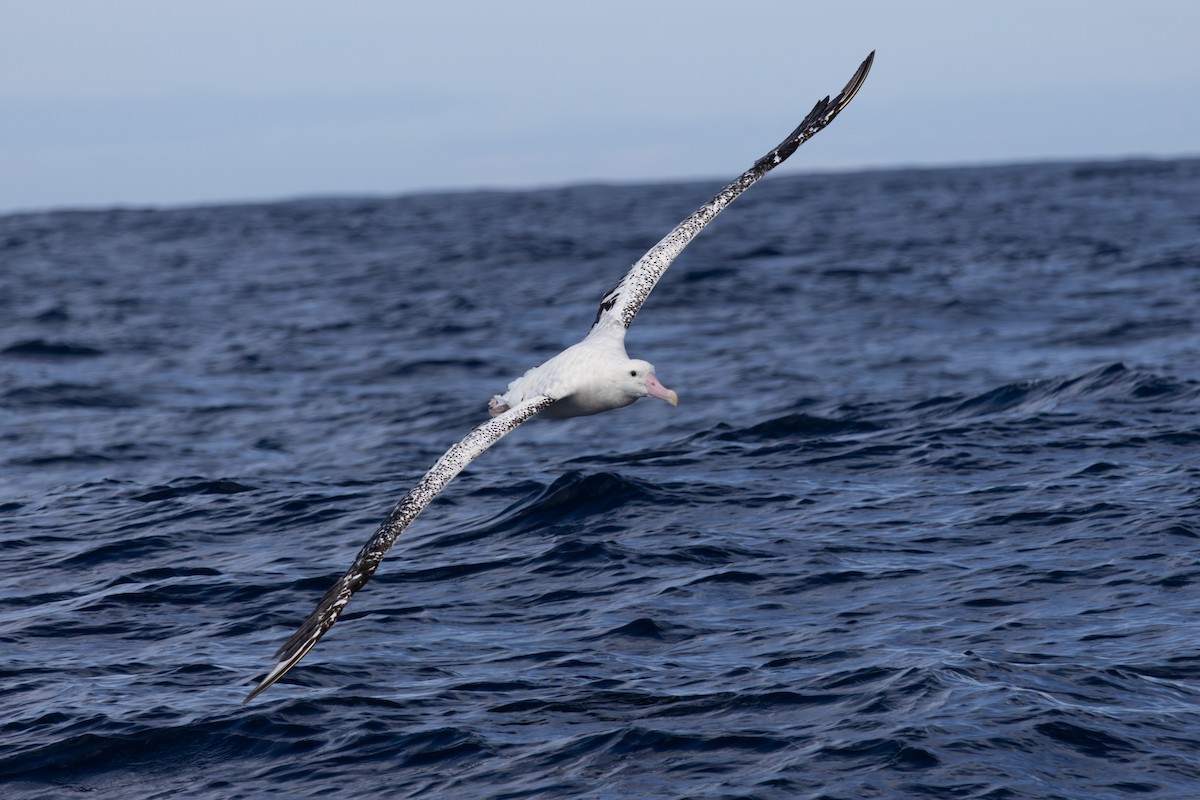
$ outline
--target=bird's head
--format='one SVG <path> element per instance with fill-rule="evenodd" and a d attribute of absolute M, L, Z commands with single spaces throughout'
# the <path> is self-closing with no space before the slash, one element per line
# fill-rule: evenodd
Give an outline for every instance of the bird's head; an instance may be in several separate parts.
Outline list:
<path fill-rule="evenodd" d="M 663 400 L 674 406 L 678 406 L 678 396 L 676 392 L 668 389 L 659 382 L 655 374 L 654 367 L 649 363 L 643 360 L 630 359 L 627 363 L 620 377 L 620 385 L 623 392 L 635 398 L 646 396 Z"/>

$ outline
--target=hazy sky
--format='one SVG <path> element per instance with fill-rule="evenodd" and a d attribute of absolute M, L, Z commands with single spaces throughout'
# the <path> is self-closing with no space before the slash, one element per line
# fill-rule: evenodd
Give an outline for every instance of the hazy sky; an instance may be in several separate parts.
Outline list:
<path fill-rule="evenodd" d="M 23 209 L 189 203 L 355 193 L 390 194 L 432 188 L 556 185 L 584 181 L 634 181 L 695 177 L 732 177 L 781 139 L 820 96 L 839 90 L 869 50 L 878 50 L 874 71 L 852 106 L 784 168 L 789 170 L 1200 154 L 1200 4 L 1190 0 L 1008 0 L 1001 2 L 726 0 L 572 2 L 543 0 L 409 2 L 376 0 L 37 0 L 0 0 L 0 213 Z"/>

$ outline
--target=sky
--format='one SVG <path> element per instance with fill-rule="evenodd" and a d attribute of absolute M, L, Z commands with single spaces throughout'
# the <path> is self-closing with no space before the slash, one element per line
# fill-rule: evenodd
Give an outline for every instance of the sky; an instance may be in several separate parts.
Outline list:
<path fill-rule="evenodd" d="M 425 190 L 556 186 L 582 182 L 636 182 L 734 176 L 777 143 L 820 97 L 838 92 L 869 51 L 878 51 L 873 72 L 852 106 L 781 169 L 801 171 L 1200 155 L 1200 4 L 1190 0 L 982 0 L 806 2 L 802 0 L 505 0 L 389 0 L 37 0 L 0 0 L 0 214 L 41 209 L 164 206 L 332 195 L 391 195 Z"/>

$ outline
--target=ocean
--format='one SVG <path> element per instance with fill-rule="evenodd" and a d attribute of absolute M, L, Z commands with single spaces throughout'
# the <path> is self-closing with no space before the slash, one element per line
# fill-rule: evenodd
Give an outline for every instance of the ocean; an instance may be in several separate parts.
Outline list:
<path fill-rule="evenodd" d="M 273 656 L 404 492 L 445 449 L 486 417 L 486 401 L 511 379 L 584 336 L 601 299 L 631 263 L 725 181 L 298 200 L 266 204 L 29 213 L 0 217 L 0 779 L 4 798 L 767 798 L 1192 799 L 1200 789 L 1200 159 L 1062 163 L 769 176 L 716 220 L 669 270 L 629 331 L 627 346 L 682 397 L 678 409 L 650 400 L 594 417 L 527 423 L 474 462 L 411 527 L 329 635 L 279 684 L 242 706 Z"/>

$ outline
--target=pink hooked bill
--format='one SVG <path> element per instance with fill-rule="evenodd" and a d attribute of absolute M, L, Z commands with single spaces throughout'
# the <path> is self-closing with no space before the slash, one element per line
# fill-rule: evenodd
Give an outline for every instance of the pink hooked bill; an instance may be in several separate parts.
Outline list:
<path fill-rule="evenodd" d="M 648 373 L 645 384 L 648 396 L 666 401 L 674 407 L 678 405 L 678 396 L 676 392 L 665 387 L 659 382 L 654 373 Z"/>

